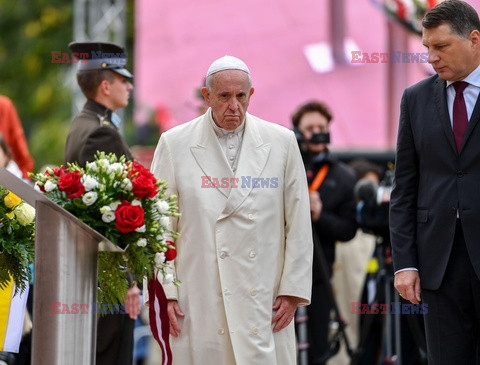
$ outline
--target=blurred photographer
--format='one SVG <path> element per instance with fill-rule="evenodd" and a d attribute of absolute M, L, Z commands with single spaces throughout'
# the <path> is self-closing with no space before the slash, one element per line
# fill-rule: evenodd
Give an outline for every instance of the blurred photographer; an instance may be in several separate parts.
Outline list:
<path fill-rule="evenodd" d="M 332 115 L 329 109 L 324 103 L 317 101 L 310 101 L 298 107 L 292 117 L 294 128 L 302 153 L 309 185 L 312 226 L 314 231 L 315 257 L 323 250 L 327 267 L 323 268 L 319 260 L 314 260 L 313 269 L 313 283 L 311 304 L 308 308 L 309 356 L 309 364 L 324 364 L 329 357 L 328 336 L 331 306 L 328 300 L 328 287 L 329 283 L 322 279 L 321 270 L 325 270 L 330 280 L 332 273 L 332 267 L 335 257 L 335 241 L 348 241 L 354 237 L 357 229 L 357 225 L 355 217 L 355 201 L 353 191 L 356 179 L 353 171 L 349 167 L 332 156 L 328 148 L 330 141 L 330 123 L 332 119 Z"/>
<path fill-rule="evenodd" d="M 354 193 L 357 204 L 357 221 L 359 225 L 364 231 L 377 235 L 385 244 L 389 245 L 390 241 L 389 226 L 389 208 L 390 196 L 393 185 L 393 171 L 390 167 L 384 174 L 383 179 L 379 179 L 380 173 L 377 177 L 375 172 L 363 177 L 355 184 Z"/>

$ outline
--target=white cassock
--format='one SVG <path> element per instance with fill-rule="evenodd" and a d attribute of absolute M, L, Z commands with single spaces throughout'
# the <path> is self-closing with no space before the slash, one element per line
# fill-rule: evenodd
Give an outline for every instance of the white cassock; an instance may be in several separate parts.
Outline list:
<path fill-rule="evenodd" d="M 176 299 L 185 315 L 180 321 L 181 333 L 178 338 L 170 338 L 174 364 L 185 365 L 290 365 L 296 363 L 294 323 L 277 333 L 273 333 L 272 318 L 274 314 L 272 306 L 278 296 L 285 295 L 303 298 L 303 306 L 310 303 L 312 254 L 313 250 L 309 201 L 305 171 L 297 143 L 291 130 L 247 114 L 242 144 L 235 174 L 229 164 L 209 119 L 210 111 L 202 116 L 163 133 L 158 144 L 152 164 L 152 173 L 168 182 L 169 193 L 178 194 L 180 216 L 171 227 L 182 235 L 176 240 L 177 256 L 174 265 L 175 275 L 181 282 L 181 286 L 163 285 L 168 299 Z"/>

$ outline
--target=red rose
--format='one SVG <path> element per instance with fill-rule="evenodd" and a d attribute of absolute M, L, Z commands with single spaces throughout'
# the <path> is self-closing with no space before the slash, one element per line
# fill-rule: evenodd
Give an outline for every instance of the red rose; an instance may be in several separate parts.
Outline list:
<path fill-rule="evenodd" d="M 144 222 L 144 211 L 142 207 L 137 205 L 133 205 L 127 201 L 123 201 L 117 208 L 115 212 L 116 220 L 115 228 L 117 228 L 120 232 L 124 233 L 128 233 L 133 231 L 137 228 L 143 226 Z"/>
<path fill-rule="evenodd" d="M 73 172 L 68 172 L 61 176 L 58 182 L 58 186 L 59 190 L 63 191 L 67 194 L 67 198 L 71 199 L 80 197 L 85 191 L 85 188 L 81 182 L 81 172 L 77 170 Z"/>
<path fill-rule="evenodd" d="M 140 199 L 149 198 L 153 198 L 157 193 L 158 189 L 156 185 L 156 179 L 151 179 L 148 175 L 144 174 L 140 174 L 132 179 L 132 191 L 135 196 Z"/>
<path fill-rule="evenodd" d="M 63 165 L 59 167 L 56 167 L 53 171 L 55 176 L 60 177 L 64 176 L 67 172 L 64 167 Z"/>
<path fill-rule="evenodd" d="M 131 170 L 128 174 L 129 177 L 132 177 L 136 175 L 137 174 L 143 174 L 141 175 L 147 174 L 151 174 L 149 170 L 145 168 L 142 164 L 139 163 L 134 161 L 130 163 L 131 169 Z"/>
<path fill-rule="evenodd" d="M 171 261 L 175 259 L 177 255 L 177 253 L 175 249 L 168 249 L 165 253 L 166 262 L 167 261 Z"/>

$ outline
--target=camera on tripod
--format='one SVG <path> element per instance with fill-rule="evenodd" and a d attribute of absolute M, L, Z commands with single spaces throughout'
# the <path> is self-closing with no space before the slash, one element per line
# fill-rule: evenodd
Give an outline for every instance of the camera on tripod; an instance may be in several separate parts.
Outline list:
<path fill-rule="evenodd" d="M 386 243 L 390 242 L 389 235 L 389 206 L 390 196 L 393 186 L 393 178 L 394 174 L 392 169 L 388 169 L 385 173 L 384 178 L 378 183 L 370 179 L 363 178 L 359 180 L 355 186 L 354 191 L 357 202 L 357 223 L 365 232 L 374 234 L 381 237 Z"/>

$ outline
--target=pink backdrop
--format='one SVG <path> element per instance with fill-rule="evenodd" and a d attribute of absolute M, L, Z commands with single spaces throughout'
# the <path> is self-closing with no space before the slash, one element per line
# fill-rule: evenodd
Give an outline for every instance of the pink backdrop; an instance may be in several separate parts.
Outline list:
<path fill-rule="evenodd" d="M 326 73 L 315 72 L 307 59 L 304 50 L 307 45 L 328 42 L 329 26 L 328 0 L 245 0 L 238 2 L 223 0 L 137 0 L 135 34 L 135 121 L 141 125 L 158 109 L 168 127 L 187 121 L 197 116 L 196 108 L 200 103 L 193 92 L 201 83 L 208 67 L 213 60 L 226 54 L 237 56 L 245 61 L 251 70 L 255 93 L 252 97 L 249 112 L 267 120 L 290 127 L 290 115 L 300 103 L 313 98 L 325 101 L 332 109 L 334 116 L 332 127 L 332 146 L 336 149 L 382 149 L 394 147 L 387 141 L 386 78 L 386 64 L 377 63 L 353 65 L 349 62 Z M 385 15 L 368 0 L 345 0 L 346 36 L 356 44 L 351 48 L 365 52 L 387 52 Z M 425 64 L 410 63 L 405 83 L 409 85 L 425 77 L 430 66 Z M 424 52 L 420 36 L 410 35 L 408 49 L 398 50 L 404 52 Z"/>

